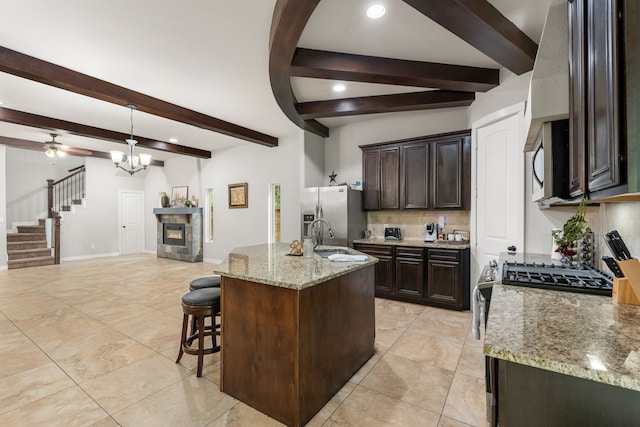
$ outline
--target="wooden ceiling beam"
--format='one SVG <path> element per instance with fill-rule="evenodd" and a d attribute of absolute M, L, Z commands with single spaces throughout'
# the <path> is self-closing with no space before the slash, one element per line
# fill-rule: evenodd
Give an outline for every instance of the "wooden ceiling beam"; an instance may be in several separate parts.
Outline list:
<path fill-rule="evenodd" d="M 291 66 L 291 76 L 351 81 L 441 89 L 454 91 L 477 92 L 485 92 L 499 85 L 499 69 L 494 69 L 434 63 L 350 54 L 309 49 L 297 48 Z"/>
<path fill-rule="evenodd" d="M 459 37 L 514 73 L 520 75 L 533 69 L 538 45 L 486 0 L 402 0 L 407 4 Z"/>
<path fill-rule="evenodd" d="M 44 152 L 44 148 L 45 144 L 41 142 L 37 142 L 21 139 L 0 136 L 0 145 L 4 145 L 17 148 Z M 65 151 L 65 155 L 80 157 L 87 157 L 102 158 L 111 160 L 111 154 L 105 152 L 90 150 L 85 150 L 91 154 L 78 154 L 71 152 Z M 156 160 L 152 159 L 150 165 L 155 166 L 164 167 L 164 161 Z"/>
<path fill-rule="evenodd" d="M 8 49 L 0 46 L 0 71 L 23 78 L 114 104 L 125 106 L 129 104 L 135 104 L 138 110 L 157 116 L 211 131 L 270 147 L 278 146 L 278 139 L 274 137 L 213 117 L 119 86 L 79 72 Z"/>
<path fill-rule="evenodd" d="M 272 90 L 279 107 L 290 120 L 299 127 L 325 138 L 329 136 L 329 128 L 314 120 L 305 120 L 298 115 L 296 108 L 297 101 L 291 89 L 290 76 L 290 70 L 292 61 L 298 42 L 306 24 L 320 0 L 277 0 L 275 7 L 271 25 L 269 65 L 269 73 Z"/>
<path fill-rule="evenodd" d="M 0 121 L 26 126 L 44 129 L 50 132 L 56 132 L 63 131 L 70 134 L 113 142 L 126 144 L 125 140 L 130 138 L 130 134 L 122 133 L 57 119 L 11 109 L 0 107 Z M 134 139 L 138 141 L 137 146 L 166 152 L 194 157 L 207 159 L 211 158 L 211 152 L 204 150 L 161 141 L 134 135 Z"/>
<path fill-rule="evenodd" d="M 475 93 L 468 92 L 439 91 L 429 91 L 389 95 L 361 97 L 299 103 L 297 107 L 298 114 L 304 119 L 382 113 L 423 110 L 469 106 L 475 100 Z"/>

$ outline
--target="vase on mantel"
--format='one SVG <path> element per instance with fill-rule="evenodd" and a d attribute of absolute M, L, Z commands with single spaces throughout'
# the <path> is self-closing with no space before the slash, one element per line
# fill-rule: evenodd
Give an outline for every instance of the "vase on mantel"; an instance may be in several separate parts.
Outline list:
<path fill-rule="evenodd" d="M 166 208 L 169 207 L 170 203 L 170 200 L 167 194 L 165 193 L 163 193 L 161 197 L 161 204 L 162 208 Z"/>

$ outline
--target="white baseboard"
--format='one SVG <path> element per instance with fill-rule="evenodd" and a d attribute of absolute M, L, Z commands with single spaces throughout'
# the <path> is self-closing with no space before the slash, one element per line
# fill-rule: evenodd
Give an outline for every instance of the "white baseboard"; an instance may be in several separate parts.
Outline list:
<path fill-rule="evenodd" d="M 219 264 L 223 261 L 219 259 L 213 259 L 205 258 L 204 257 L 203 262 L 213 264 Z"/>
<path fill-rule="evenodd" d="M 105 254 L 94 254 L 81 256 L 71 257 L 67 257 L 61 258 L 61 262 L 64 262 L 80 260 L 84 260 L 97 258 L 108 257 L 118 256 L 122 254 L 118 253 L 107 253 Z"/>

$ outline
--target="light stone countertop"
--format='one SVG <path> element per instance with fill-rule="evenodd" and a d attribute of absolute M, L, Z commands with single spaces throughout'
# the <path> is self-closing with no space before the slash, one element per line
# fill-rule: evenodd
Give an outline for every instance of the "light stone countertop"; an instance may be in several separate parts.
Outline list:
<path fill-rule="evenodd" d="M 445 241 L 425 242 L 421 239 L 405 239 L 397 241 L 390 240 L 386 240 L 383 238 L 377 238 L 373 237 L 368 239 L 357 239 L 352 242 L 359 244 L 371 244 L 382 245 L 401 246 L 414 247 L 456 249 L 466 249 L 471 247 L 468 241 L 462 241 L 458 242 L 454 241 Z"/>
<path fill-rule="evenodd" d="M 379 262 L 377 258 L 365 254 L 348 247 L 349 254 L 366 255 L 368 260 L 359 262 L 333 262 L 314 253 L 314 259 L 308 259 L 301 256 L 289 256 L 290 248 L 289 243 L 275 243 L 235 248 L 228 255 L 223 262 L 215 267 L 214 273 L 227 277 L 298 290 L 306 288 Z M 318 246 L 319 249 L 331 249 L 333 246 Z"/>
<path fill-rule="evenodd" d="M 614 303 L 610 297 L 538 289 L 500 284 L 493 287 L 484 343 L 484 353 L 495 358 L 634 390 L 640 391 L 640 306 Z"/>

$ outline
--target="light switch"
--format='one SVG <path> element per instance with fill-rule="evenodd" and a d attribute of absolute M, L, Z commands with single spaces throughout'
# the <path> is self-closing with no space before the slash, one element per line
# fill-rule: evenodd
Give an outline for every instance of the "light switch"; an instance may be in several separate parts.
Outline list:
<path fill-rule="evenodd" d="M 0 223 L 4 223 L 4 217 L 0 217 Z"/>

